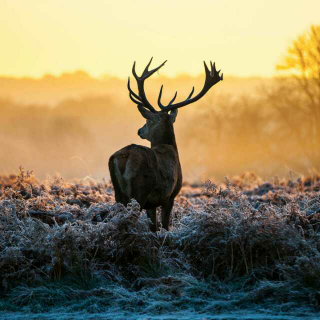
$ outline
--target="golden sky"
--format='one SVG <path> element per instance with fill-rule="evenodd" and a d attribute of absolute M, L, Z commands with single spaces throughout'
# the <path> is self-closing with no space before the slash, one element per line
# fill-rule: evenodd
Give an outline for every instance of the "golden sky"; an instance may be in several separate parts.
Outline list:
<path fill-rule="evenodd" d="M 271 76 L 276 71 L 274 67 L 290 43 L 299 34 L 308 29 L 310 24 L 320 24 L 320 0 L 137 0 L 0 0 L 0 75 L 39 77 L 46 73 L 59 74 L 63 72 L 82 69 L 97 77 L 105 74 L 126 77 L 130 74 L 133 61 L 137 60 L 137 68 L 139 72 L 153 55 L 155 66 L 165 60 L 169 60 L 160 73 L 172 76 L 183 73 L 195 75 L 203 72 L 202 61 L 213 59 L 225 74 L 241 76 Z"/>

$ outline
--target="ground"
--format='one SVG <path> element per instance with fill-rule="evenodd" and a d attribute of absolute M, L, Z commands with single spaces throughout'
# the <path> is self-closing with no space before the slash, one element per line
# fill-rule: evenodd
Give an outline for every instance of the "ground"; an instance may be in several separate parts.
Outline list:
<path fill-rule="evenodd" d="M 127 207 L 114 202 L 112 184 L 105 182 L 97 182 L 90 179 L 71 183 L 59 178 L 39 182 L 31 173 L 21 170 L 20 174 L 0 177 L 0 316 L 19 319 L 33 314 L 40 319 L 92 317 L 96 319 L 137 318 L 171 319 L 189 317 L 196 319 L 281 319 L 314 318 L 319 310 L 320 294 L 320 176 L 282 181 L 276 178 L 269 181 L 262 181 L 251 173 L 227 181 L 220 187 L 209 181 L 204 184 L 192 185 L 186 183 L 176 200 L 172 213 L 170 232 L 163 229 L 156 233 L 149 232 L 149 222 L 145 213 L 140 211 L 138 203 L 133 200 Z"/>

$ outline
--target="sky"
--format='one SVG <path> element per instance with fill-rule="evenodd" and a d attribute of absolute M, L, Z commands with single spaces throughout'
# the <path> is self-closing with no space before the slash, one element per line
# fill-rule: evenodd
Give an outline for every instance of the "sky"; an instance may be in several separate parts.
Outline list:
<path fill-rule="evenodd" d="M 137 61 L 137 71 L 141 71 L 153 55 L 153 67 L 168 59 L 166 66 L 160 70 L 162 75 L 173 76 L 180 74 L 197 75 L 203 73 L 203 60 L 216 62 L 225 75 L 244 76 L 274 76 L 275 67 L 290 44 L 297 36 L 307 30 L 311 24 L 320 24 L 320 0 L 134 0 L 0 0 L 0 75 L 21 77 L 25 76 L 40 77 L 48 73 L 56 75 L 81 69 L 97 77 L 106 74 L 125 78 L 130 74 L 133 61 Z"/>

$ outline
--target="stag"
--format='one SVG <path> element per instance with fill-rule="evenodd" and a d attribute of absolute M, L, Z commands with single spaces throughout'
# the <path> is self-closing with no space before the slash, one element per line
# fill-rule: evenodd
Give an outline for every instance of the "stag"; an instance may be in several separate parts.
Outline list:
<path fill-rule="evenodd" d="M 175 197 L 178 195 L 182 185 L 182 174 L 177 145 L 176 143 L 173 125 L 176 119 L 178 112 L 178 108 L 183 107 L 195 102 L 205 95 L 209 90 L 213 86 L 223 79 L 223 74 L 219 75 L 221 70 L 217 71 L 215 65 L 210 62 L 210 71 L 204 61 L 205 75 L 205 82 L 203 87 L 199 94 L 193 97 L 194 87 L 188 97 L 182 102 L 174 103 L 177 96 L 177 91 L 171 100 L 166 106 L 161 103 L 163 84 L 161 87 L 158 99 L 158 105 L 161 110 L 157 111 L 150 103 L 145 95 L 144 84 L 145 80 L 160 69 L 166 62 L 166 61 L 153 70 L 148 70 L 152 60 L 152 57 L 140 77 L 137 75 L 134 62 L 132 70 L 133 75 L 137 83 L 138 95 L 130 88 L 130 76 L 127 84 L 130 99 L 136 104 L 140 113 L 146 120 L 146 124 L 138 130 L 138 135 L 143 139 L 147 139 L 151 144 L 151 148 L 139 145 L 132 144 L 121 149 L 113 154 L 109 160 L 109 169 L 111 178 L 114 188 L 116 201 L 125 205 L 133 198 L 140 204 L 141 209 L 145 209 L 151 222 L 150 229 L 154 232 L 158 230 L 156 212 L 156 208 L 161 206 L 162 226 L 168 230 L 169 226 L 170 215 L 174 202 Z"/>

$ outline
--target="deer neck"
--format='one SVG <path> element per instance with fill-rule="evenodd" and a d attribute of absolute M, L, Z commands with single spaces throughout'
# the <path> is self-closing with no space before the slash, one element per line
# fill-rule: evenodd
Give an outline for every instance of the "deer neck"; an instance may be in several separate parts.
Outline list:
<path fill-rule="evenodd" d="M 173 129 L 173 124 L 169 123 L 167 126 L 166 125 L 162 131 L 152 136 L 151 143 L 151 148 L 153 148 L 157 146 L 162 145 L 164 144 L 173 146 L 178 152 L 175 138 L 174 127 Z"/>

